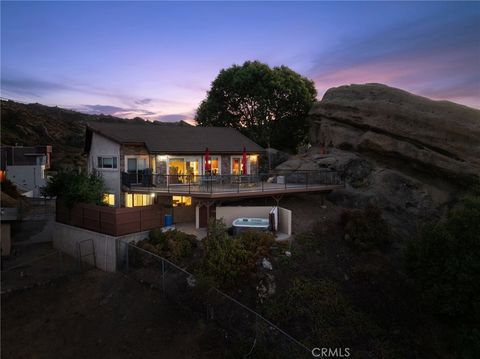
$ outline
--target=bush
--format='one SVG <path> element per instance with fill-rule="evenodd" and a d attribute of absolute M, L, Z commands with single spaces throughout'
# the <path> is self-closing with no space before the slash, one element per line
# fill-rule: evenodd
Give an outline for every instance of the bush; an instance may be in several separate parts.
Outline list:
<path fill-rule="evenodd" d="M 162 256 L 172 256 L 178 259 L 188 257 L 192 255 L 194 247 L 198 244 L 195 236 L 176 230 L 176 229 L 163 232 L 161 229 L 154 229 L 149 232 L 148 238 L 140 241 L 135 245 L 150 252 Z"/>
<path fill-rule="evenodd" d="M 480 322 L 480 197 L 471 197 L 461 201 L 460 206 L 450 212 L 446 221 L 427 225 L 423 229 L 418 240 L 411 242 L 407 250 L 407 266 L 409 273 L 415 280 L 421 294 L 423 303 L 444 319 L 458 326 L 457 333 L 464 333 L 460 339 L 462 348 L 474 348 L 480 355 L 480 332 L 473 330 Z"/>
<path fill-rule="evenodd" d="M 203 275 L 209 278 L 216 286 L 227 289 L 233 287 L 239 279 L 253 272 L 259 258 L 266 255 L 274 241 L 273 236 L 267 233 L 257 232 L 245 232 L 233 238 L 229 237 L 227 233 L 225 224 L 220 220 L 212 220 L 209 224 L 207 232 L 207 236 L 203 241 L 205 256 L 201 270 Z"/>
<path fill-rule="evenodd" d="M 303 342 L 316 347 L 320 343 L 325 347 L 339 347 L 344 345 L 346 341 L 354 342 L 362 335 L 375 334 L 379 328 L 374 325 L 362 314 L 354 310 L 343 294 L 339 285 L 332 281 L 324 279 L 316 280 L 301 278 L 294 278 L 289 289 L 279 295 L 273 297 L 265 303 L 264 310 L 266 317 L 278 323 L 282 326 L 298 330 L 298 333 L 290 333 L 302 339 Z"/>
<path fill-rule="evenodd" d="M 363 210 L 356 209 L 352 210 L 344 210 L 341 215 L 341 222 L 344 228 L 345 234 L 345 238 L 347 242 L 357 249 L 362 250 L 370 249 L 374 247 L 378 247 L 384 245 L 389 242 L 390 233 L 390 229 L 388 225 L 382 217 L 380 209 L 377 206 L 369 205 Z"/>
<path fill-rule="evenodd" d="M 59 172 L 48 180 L 47 184 L 42 191 L 42 195 L 48 197 L 57 197 L 63 200 L 66 205 L 70 208 L 77 203 L 89 203 L 99 205 L 104 205 L 103 200 L 103 195 L 105 191 L 105 186 L 103 178 L 100 173 L 94 171 L 89 174 L 82 171 L 70 170 L 65 170 L 60 172 Z"/>
<path fill-rule="evenodd" d="M 5 179 L 1 184 L 1 191 L 3 192 L 14 199 L 18 199 L 20 196 L 20 194 L 17 188 L 14 183 L 7 179 Z"/>
<path fill-rule="evenodd" d="M 268 232 L 252 231 L 244 231 L 237 235 L 238 239 L 246 250 L 252 253 L 254 258 L 257 259 L 265 256 L 269 253 L 270 249 L 275 242 L 274 235 Z"/>

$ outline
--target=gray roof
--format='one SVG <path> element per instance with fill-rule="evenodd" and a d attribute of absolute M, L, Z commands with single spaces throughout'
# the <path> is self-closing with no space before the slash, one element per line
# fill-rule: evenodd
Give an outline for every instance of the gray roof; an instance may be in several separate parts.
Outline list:
<path fill-rule="evenodd" d="M 91 132 L 95 132 L 120 144 L 144 144 L 151 153 L 163 153 L 167 154 L 182 153 L 204 153 L 207 146 L 211 153 L 242 153 L 244 146 L 247 152 L 263 152 L 263 148 L 242 134 L 238 130 L 231 128 L 190 126 L 169 124 L 131 123 L 108 123 L 96 122 L 87 124 L 86 149 L 88 153 L 91 142 Z"/>

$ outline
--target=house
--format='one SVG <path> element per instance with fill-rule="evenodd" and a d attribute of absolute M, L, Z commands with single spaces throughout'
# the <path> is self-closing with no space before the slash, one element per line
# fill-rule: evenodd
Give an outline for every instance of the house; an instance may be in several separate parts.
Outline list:
<path fill-rule="evenodd" d="M 260 159 L 265 150 L 233 128 L 184 126 L 171 124 L 107 123 L 89 123 L 86 130 L 85 150 L 89 171 L 98 170 L 105 180 L 107 191 L 104 195 L 105 202 L 114 207 L 136 207 L 157 204 L 168 208 L 172 208 L 175 222 L 195 222 L 197 227 L 206 227 L 209 217 L 214 217 L 216 208 L 222 201 L 252 197 L 270 196 L 278 199 L 287 193 L 330 191 L 340 185 L 338 177 L 330 172 L 282 174 L 277 173 L 265 174 L 259 172 Z"/>
<path fill-rule="evenodd" d="M 34 197 L 40 197 L 40 188 L 46 185 L 46 180 L 45 171 L 49 169 L 51 165 L 51 160 L 52 146 L 48 145 L 42 146 L 34 146 L 30 147 L 18 146 L 1 146 L 0 177 L 2 180 L 6 178 L 13 182 L 19 189 L 20 191 L 28 193 Z"/>

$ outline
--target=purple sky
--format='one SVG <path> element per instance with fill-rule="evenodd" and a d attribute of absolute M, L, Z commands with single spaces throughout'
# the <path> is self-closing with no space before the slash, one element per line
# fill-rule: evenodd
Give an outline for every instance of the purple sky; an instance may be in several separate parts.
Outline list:
<path fill-rule="evenodd" d="M 191 118 L 220 69 L 249 60 L 259 60 L 272 66 L 285 65 L 315 81 L 320 100 L 327 88 L 352 83 L 380 82 L 435 99 L 444 99 L 480 108 L 480 2 L 474 2 L 263 2 L 259 3 L 213 2 L 208 3 L 166 2 L 34 2 L 1 2 L 1 96 L 16 100 L 54 105 L 88 112 L 173 121 Z"/>

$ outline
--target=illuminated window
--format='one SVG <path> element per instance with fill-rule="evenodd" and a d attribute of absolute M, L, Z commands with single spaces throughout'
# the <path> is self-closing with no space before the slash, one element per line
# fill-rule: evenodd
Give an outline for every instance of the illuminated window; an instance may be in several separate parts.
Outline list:
<path fill-rule="evenodd" d="M 199 162 L 199 158 L 189 157 L 184 158 L 171 158 L 169 161 L 169 178 L 170 184 L 177 184 L 194 182 L 198 181 L 199 169 L 200 169 Z"/>
<path fill-rule="evenodd" d="M 211 174 L 209 173 L 216 175 L 216 174 L 220 174 L 220 161 L 218 156 L 211 156 L 208 162 L 209 162 L 210 168 L 210 173 L 209 171 L 205 171 L 205 174 Z"/>
<path fill-rule="evenodd" d="M 172 203 L 173 207 L 182 206 L 191 206 L 192 204 L 192 198 L 188 196 L 173 196 L 172 199 Z"/>
<path fill-rule="evenodd" d="M 153 203 L 154 198 L 149 194 L 125 193 L 125 207 L 129 207 L 128 208 L 132 207 L 145 206 L 152 205 Z"/>
<path fill-rule="evenodd" d="M 115 195 L 110 193 L 104 193 L 103 196 L 103 203 L 110 206 L 115 206 Z"/>

